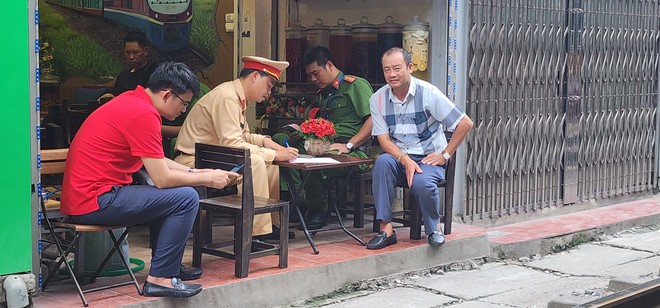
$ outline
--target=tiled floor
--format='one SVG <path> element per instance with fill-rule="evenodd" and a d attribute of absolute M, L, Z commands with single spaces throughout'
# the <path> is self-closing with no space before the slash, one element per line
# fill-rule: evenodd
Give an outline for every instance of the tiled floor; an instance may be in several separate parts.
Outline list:
<path fill-rule="evenodd" d="M 289 266 L 285 269 L 278 269 L 278 256 L 271 256 L 254 259 L 250 261 L 250 274 L 246 279 L 257 279 L 264 276 L 282 274 L 304 268 L 319 266 L 355 258 L 387 253 L 415 246 L 426 245 L 426 240 L 412 241 L 408 239 L 409 235 L 407 228 L 396 228 L 399 240 L 398 244 L 376 251 L 370 251 L 351 238 L 341 230 L 335 230 L 316 233 L 313 237 L 320 253 L 315 256 L 302 231 L 292 228 L 296 234 L 296 238 L 290 241 L 289 258 Z M 201 283 L 206 288 L 224 285 L 241 280 L 234 276 L 234 265 L 232 260 L 207 255 L 203 255 L 202 261 L 205 274 L 195 283 Z M 35 307 L 77 307 L 82 305 L 74 286 L 68 279 L 48 286 L 47 290 L 34 298 Z M 92 307 L 114 307 L 142 301 L 146 301 L 151 299 L 137 295 L 134 285 L 129 285 L 116 288 L 84 294 Z M 145 269 L 136 274 L 141 286 L 148 272 L 151 252 L 148 246 L 148 226 L 135 226 L 129 237 L 130 257 L 139 259 L 145 262 Z M 461 225 L 455 225 L 453 234 L 448 236 L 448 240 L 485 234 L 483 228 Z M 349 229 L 367 242 L 374 234 L 371 230 L 371 223 L 369 220 L 364 228 L 358 229 L 352 228 L 352 221 L 348 218 Z M 94 285 L 102 285 L 126 280 L 127 276 L 108 278 L 100 277 Z M 231 227 L 218 226 L 214 228 L 214 237 L 227 237 L 231 231 Z M 192 257 L 192 237 L 185 252 L 183 261 L 184 265 L 190 265 Z M 328 226 L 337 228 L 340 226 L 335 222 Z"/>
<path fill-rule="evenodd" d="M 588 230 L 600 226 L 622 222 L 660 212 L 660 200 L 656 199 L 649 199 L 623 203 L 580 212 L 534 220 L 527 221 L 514 224 L 488 228 L 489 241 L 499 244 L 507 244 L 527 241 L 540 238 L 547 238 L 576 232 L 582 230 Z"/>
<path fill-rule="evenodd" d="M 488 234 L 489 241 L 493 244 L 503 244 L 523 242 L 541 238 L 549 238 L 602 226 L 610 225 L 645 217 L 660 217 L 660 199 L 651 199 L 629 202 L 570 214 L 527 221 L 515 224 L 489 228 L 485 228 L 454 223 L 452 233 L 446 238 L 449 242 Z M 425 240 L 414 241 L 408 240 L 409 234 L 407 228 L 399 228 L 397 232 L 399 243 L 381 250 L 371 251 L 366 249 L 340 230 L 319 233 L 314 236 L 321 254 L 314 255 L 301 231 L 296 231 L 296 238 L 290 242 L 289 259 L 289 267 L 285 269 L 277 269 L 277 255 L 255 259 L 250 262 L 250 272 L 248 280 L 273 275 L 282 275 L 302 269 L 335 263 L 357 258 L 375 256 L 390 253 L 417 246 L 427 245 Z M 243 281 L 233 276 L 234 270 L 233 261 L 205 255 L 203 258 L 204 276 L 197 281 L 207 288 L 217 287 Z M 74 286 L 69 281 L 50 285 L 48 290 L 34 298 L 35 307 L 81 307 L 82 305 Z M 151 300 L 137 294 L 135 288 L 131 285 L 87 294 L 91 307 L 113 307 Z M 146 262 L 146 269 L 137 274 L 138 280 L 142 282 L 148 271 L 150 251 L 147 247 L 148 230 L 144 227 L 137 227 L 130 236 L 130 257 L 142 259 Z M 365 240 L 372 238 L 371 226 L 370 222 L 362 229 L 350 229 Z M 191 247 L 187 248 L 183 264 L 191 264 Z M 214 228 L 214 234 L 230 234 L 226 227 Z M 111 280 L 124 278 L 102 278 L 99 283 L 106 283 Z"/>

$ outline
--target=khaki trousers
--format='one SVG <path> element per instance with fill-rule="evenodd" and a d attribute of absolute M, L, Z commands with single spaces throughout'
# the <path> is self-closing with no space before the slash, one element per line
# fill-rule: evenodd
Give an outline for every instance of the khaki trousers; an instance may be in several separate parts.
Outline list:
<path fill-rule="evenodd" d="M 251 166 L 253 177 L 253 190 L 256 197 L 279 199 L 279 167 L 272 165 L 267 166 L 262 157 L 255 155 L 251 157 Z M 274 221 L 279 226 L 279 213 L 273 213 L 271 214 L 262 214 L 254 216 L 253 229 L 253 235 L 260 235 L 272 233 L 272 225 Z M 195 159 L 193 155 L 181 154 L 174 158 L 176 162 L 193 168 Z M 239 179 L 238 190 L 241 191 L 242 187 L 241 179 Z"/>

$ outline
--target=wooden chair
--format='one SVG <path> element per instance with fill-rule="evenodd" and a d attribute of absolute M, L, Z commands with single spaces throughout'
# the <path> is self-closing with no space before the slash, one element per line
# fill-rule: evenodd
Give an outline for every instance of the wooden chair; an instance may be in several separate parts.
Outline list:
<path fill-rule="evenodd" d="M 73 102 L 70 102 L 68 98 L 63 100 L 64 118 L 63 120 L 66 140 L 70 144 L 78 130 L 87 117 L 100 106 L 99 97 L 106 93 L 110 92 L 110 88 L 99 86 L 82 86 L 75 89 L 74 98 Z"/>
<path fill-rule="evenodd" d="M 410 239 L 417 240 L 421 239 L 421 228 L 423 224 L 421 212 L 415 199 L 410 197 L 409 190 L 406 183 L 404 187 L 403 206 L 403 211 L 392 212 L 393 218 L 393 222 L 401 223 L 405 226 L 410 226 Z M 443 213 L 441 220 L 444 225 L 444 235 L 451 234 L 453 211 L 453 196 L 454 186 L 455 168 L 456 158 L 451 158 L 448 163 L 445 170 L 445 179 L 437 183 L 437 188 L 444 188 Z M 376 232 L 380 231 L 379 221 L 376 218 L 376 211 L 374 207 L 373 231 Z M 451 137 L 451 132 L 444 132 L 448 141 Z"/>
<path fill-rule="evenodd" d="M 241 278 L 248 277 L 250 259 L 270 255 L 279 255 L 279 268 L 286 268 L 288 264 L 288 228 L 289 202 L 258 197 L 254 197 L 251 167 L 250 151 L 246 149 L 240 149 L 197 143 L 195 151 L 196 155 L 195 166 L 200 169 L 204 168 L 230 170 L 234 167 L 241 164 L 245 167 L 239 173 L 243 174 L 241 194 L 215 197 L 207 197 L 207 189 L 198 189 L 200 196 L 200 206 L 199 213 L 194 226 L 193 257 L 193 267 L 200 267 L 202 253 L 229 258 L 235 260 L 235 276 Z M 278 245 L 251 240 L 254 215 L 279 212 L 280 218 L 280 239 Z M 226 241 L 214 242 L 211 237 L 211 216 L 216 213 L 232 215 L 234 222 L 234 235 L 232 240 Z M 219 249 L 228 246 L 233 247 L 233 251 Z M 201 219 L 204 214 L 206 219 Z"/>
<path fill-rule="evenodd" d="M 50 235 L 50 240 L 42 240 L 42 242 L 49 242 L 55 244 L 57 249 L 58 255 L 54 266 L 50 270 L 48 275 L 41 288 L 45 290 L 52 278 L 59 269 L 62 264 L 64 264 L 77 289 L 84 306 L 88 308 L 88 302 L 84 295 L 86 293 L 130 284 L 134 284 L 139 294 L 142 294 L 140 287 L 121 248 L 122 243 L 129 233 L 130 226 L 113 226 L 78 224 L 63 222 L 59 220 L 53 220 L 51 216 L 58 216 L 59 208 L 55 208 L 47 209 L 43 196 L 41 197 L 41 210 L 42 214 L 41 224 Z M 108 232 L 113 243 L 113 247 L 107 254 L 104 260 L 92 274 L 89 281 L 93 283 L 116 251 L 119 255 L 121 260 L 132 280 L 123 282 L 93 288 L 84 290 L 80 287 L 79 279 L 69 263 L 67 258 L 70 253 L 76 251 L 82 234 L 88 232 Z M 53 150 L 41 150 L 40 159 L 41 171 L 42 175 L 63 173 L 64 171 L 68 149 L 57 149 Z M 119 237 L 116 237 L 112 230 L 125 228 Z M 71 240 L 67 235 L 70 233 L 74 234 Z"/>
<path fill-rule="evenodd" d="M 373 210 L 374 201 L 371 187 L 372 183 L 372 176 L 371 169 L 367 169 L 359 173 L 353 174 L 350 179 L 352 187 L 352 200 L 344 200 L 338 204 L 338 208 L 342 215 L 348 214 L 352 214 L 354 222 L 353 224 L 354 228 L 360 228 L 364 227 L 364 220 L 365 212 Z"/>

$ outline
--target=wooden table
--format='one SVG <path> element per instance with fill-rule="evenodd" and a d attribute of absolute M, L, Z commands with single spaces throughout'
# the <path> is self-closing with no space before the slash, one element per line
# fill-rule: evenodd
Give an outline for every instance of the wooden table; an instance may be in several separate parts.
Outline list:
<path fill-rule="evenodd" d="M 291 204 L 298 214 L 306 237 L 315 254 L 318 254 L 319 252 L 308 230 L 299 206 L 305 186 L 311 174 L 317 171 L 328 169 L 348 167 L 349 170 L 340 188 L 337 192 L 337 195 L 342 195 L 345 191 L 355 167 L 359 165 L 373 163 L 375 159 L 369 158 L 363 158 L 344 155 L 329 154 L 325 156 L 339 161 L 336 163 L 302 163 L 280 162 L 275 162 L 276 165 L 285 168 L 284 176 L 288 179 L 289 185 L 289 189 L 292 199 Z M 336 215 L 342 230 L 364 246 L 366 242 L 351 232 L 345 227 L 335 201 L 330 203 Z M 301 186 L 297 189 L 291 185 L 292 181 L 291 170 L 296 169 L 304 171 Z M 327 228 L 325 229 L 313 230 L 314 233 L 322 231 L 336 230 Z"/>

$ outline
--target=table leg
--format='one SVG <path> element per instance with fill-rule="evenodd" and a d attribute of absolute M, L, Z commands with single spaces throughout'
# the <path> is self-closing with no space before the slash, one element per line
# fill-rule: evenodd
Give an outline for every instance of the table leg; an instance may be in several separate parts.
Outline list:
<path fill-rule="evenodd" d="M 366 242 L 356 235 L 347 229 L 341 217 L 339 210 L 337 206 L 337 199 L 339 198 L 334 198 L 332 205 L 334 211 L 336 215 L 341 228 L 346 233 L 357 241 L 362 245 L 365 246 Z M 344 181 L 343 182 L 340 189 L 337 192 L 337 196 L 340 196 L 344 194 L 355 166 L 351 166 Z"/>
<path fill-rule="evenodd" d="M 292 181 L 292 177 L 290 173 L 290 169 L 287 169 L 284 173 L 287 178 L 288 182 L 288 188 L 292 199 L 290 204 L 293 205 L 299 216 L 300 220 L 305 236 L 313 250 L 314 254 L 320 254 L 312 238 L 304 220 L 299 204 L 301 202 L 302 194 L 304 187 L 308 180 L 311 172 L 303 172 L 305 173 L 299 190 L 297 190 L 291 185 Z"/>

